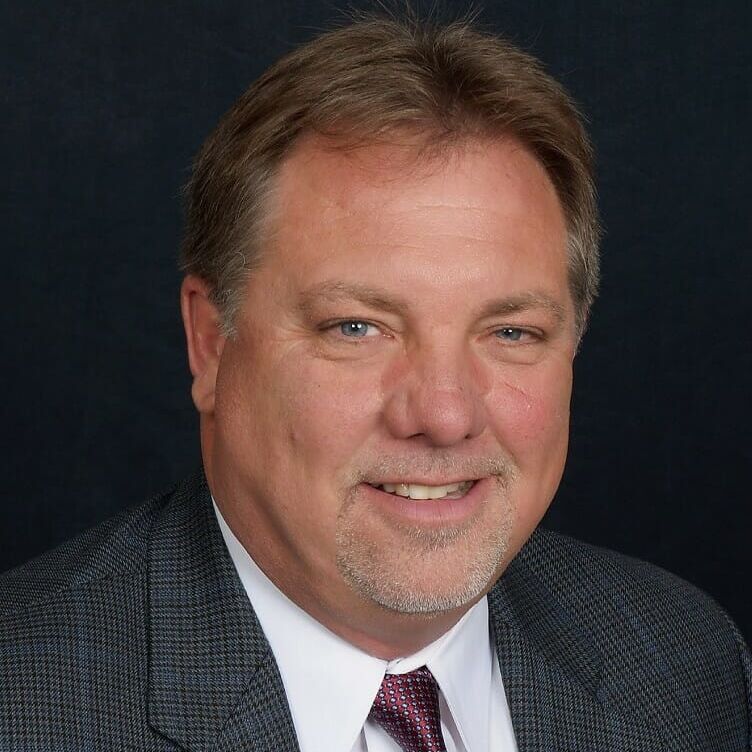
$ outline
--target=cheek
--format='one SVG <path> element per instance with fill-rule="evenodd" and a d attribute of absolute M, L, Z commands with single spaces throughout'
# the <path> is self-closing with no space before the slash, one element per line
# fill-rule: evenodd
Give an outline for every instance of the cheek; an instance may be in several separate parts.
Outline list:
<path fill-rule="evenodd" d="M 569 408 L 571 389 L 571 367 L 548 370 L 519 371 L 514 378 L 508 378 L 493 390 L 492 422 L 499 442 L 511 455 L 520 473 L 513 490 L 514 516 L 515 520 L 511 531 L 510 550 L 515 553 L 536 527 L 549 505 L 559 485 L 566 457 L 569 431 Z"/>
<path fill-rule="evenodd" d="M 341 365 L 322 360 L 315 360 L 285 369 L 285 375 L 278 383 L 281 407 L 284 412 L 284 421 L 289 431 L 289 437 L 294 450 L 306 456 L 325 457 L 324 464 L 330 467 L 352 456 L 361 444 L 367 440 L 378 422 L 381 409 L 381 397 L 377 378 L 364 369 L 344 369 Z"/>
<path fill-rule="evenodd" d="M 504 447 L 508 449 L 522 469 L 528 466 L 545 464 L 549 462 L 563 462 L 563 454 L 566 450 L 569 426 L 569 409 L 571 390 L 571 368 L 522 368 L 504 375 L 488 396 L 489 416 L 493 429 Z"/>

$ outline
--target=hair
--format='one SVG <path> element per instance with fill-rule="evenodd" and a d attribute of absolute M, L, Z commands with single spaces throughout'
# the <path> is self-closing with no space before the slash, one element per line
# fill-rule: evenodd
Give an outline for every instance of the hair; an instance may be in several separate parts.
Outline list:
<path fill-rule="evenodd" d="M 593 176 L 593 154 L 580 113 L 564 89 L 542 69 L 540 62 L 508 41 L 478 30 L 467 20 L 441 24 L 417 18 L 364 17 L 321 35 L 283 57 L 254 82 L 220 121 L 199 152 L 186 191 L 186 225 L 181 256 L 181 269 L 204 279 L 219 310 L 224 334 L 234 336 L 234 318 L 241 304 L 243 283 L 260 262 L 266 208 L 280 165 L 302 135 L 316 133 L 332 137 L 343 146 L 388 140 L 406 131 L 419 134 L 423 147 L 430 149 L 474 139 L 516 138 L 540 161 L 556 189 L 566 219 L 569 285 L 575 308 L 578 337 L 582 335 L 598 288 L 600 231 Z"/>

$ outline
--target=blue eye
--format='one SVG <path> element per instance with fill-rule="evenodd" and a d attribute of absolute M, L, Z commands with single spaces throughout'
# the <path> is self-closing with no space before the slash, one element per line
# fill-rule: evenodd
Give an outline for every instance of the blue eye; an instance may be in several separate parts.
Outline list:
<path fill-rule="evenodd" d="M 365 322 L 356 320 L 346 321 L 339 324 L 339 328 L 342 334 L 348 337 L 354 337 L 358 338 L 367 336 L 370 325 Z"/>
<path fill-rule="evenodd" d="M 498 338 L 508 341 L 515 342 L 520 340 L 524 333 L 522 329 L 511 327 L 505 327 L 495 332 L 495 333 Z"/>

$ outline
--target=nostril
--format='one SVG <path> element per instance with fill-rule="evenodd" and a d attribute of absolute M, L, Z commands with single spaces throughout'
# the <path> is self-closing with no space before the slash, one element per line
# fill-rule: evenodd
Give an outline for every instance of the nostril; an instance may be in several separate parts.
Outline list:
<path fill-rule="evenodd" d="M 388 429 L 395 436 L 402 439 L 422 439 L 433 446 L 450 446 L 479 435 L 485 427 L 485 407 L 481 398 L 470 389 L 438 383 L 429 379 L 419 380 L 411 379 L 392 393 L 384 408 L 384 415 Z"/>

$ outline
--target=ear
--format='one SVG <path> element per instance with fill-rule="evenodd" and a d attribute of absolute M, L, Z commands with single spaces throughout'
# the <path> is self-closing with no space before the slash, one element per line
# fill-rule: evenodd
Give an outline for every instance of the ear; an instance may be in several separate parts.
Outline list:
<path fill-rule="evenodd" d="M 221 334 L 219 311 L 210 298 L 210 288 L 205 281 L 194 275 L 187 275 L 183 281 L 180 292 L 182 317 L 185 331 L 190 370 L 193 376 L 192 397 L 197 410 L 202 414 L 213 414 L 216 382 L 220 358 L 226 338 Z"/>

